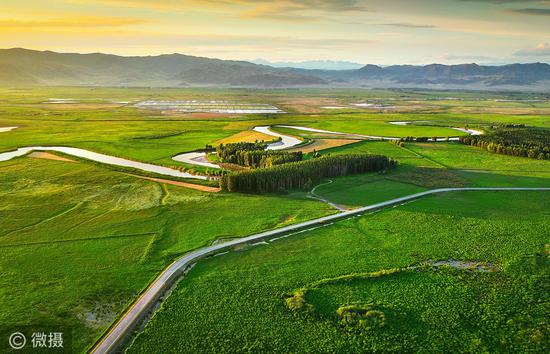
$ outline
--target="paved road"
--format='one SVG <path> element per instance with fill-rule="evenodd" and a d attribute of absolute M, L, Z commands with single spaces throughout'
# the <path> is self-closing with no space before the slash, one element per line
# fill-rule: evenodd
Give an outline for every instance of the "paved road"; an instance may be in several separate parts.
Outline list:
<path fill-rule="evenodd" d="M 198 249 L 181 257 L 171 264 L 163 271 L 101 339 L 90 352 L 95 354 L 110 353 L 115 352 L 136 326 L 148 313 L 159 298 L 190 265 L 205 257 L 228 249 L 237 245 L 272 238 L 293 232 L 318 227 L 336 220 L 343 219 L 378 209 L 396 205 L 429 195 L 457 191 L 550 191 L 550 188 L 440 188 L 426 191 L 347 211 L 280 228 Z"/>

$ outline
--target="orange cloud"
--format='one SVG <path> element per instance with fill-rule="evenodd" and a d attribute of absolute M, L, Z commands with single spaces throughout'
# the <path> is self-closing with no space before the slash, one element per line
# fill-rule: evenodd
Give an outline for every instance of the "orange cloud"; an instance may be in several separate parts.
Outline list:
<path fill-rule="evenodd" d="M 13 30 L 22 31 L 28 30 L 31 31 L 35 31 L 38 29 L 55 29 L 57 30 L 83 28 L 93 28 L 116 27 L 140 24 L 150 22 L 145 20 L 137 18 L 102 17 L 92 17 L 85 16 L 81 17 L 73 17 L 70 19 L 60 18 L 56 18 L 40 20 L 31 19 L 25 20 L 16 20 L 10 19 L 4 20 L 0 20 L 0 31 L 11 31 Z"/>

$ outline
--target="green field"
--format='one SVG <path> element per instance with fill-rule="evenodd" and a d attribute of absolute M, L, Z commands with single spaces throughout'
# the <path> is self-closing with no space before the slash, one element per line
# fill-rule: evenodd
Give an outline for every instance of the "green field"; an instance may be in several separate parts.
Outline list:
<path fill-rule="evenodd" d="M 238 237 L 330 213 L 329 207 L 319 202 L 291 198 L 207 193 L 142 180 L 85 163 L 69 163 L 26 158 L 0 163 L 0 195 L 2 199 L 0 225 L 2 236 L 0 240 L 0 294 L 3 300 L 0 304 L 0 321 L 5 324 L 48 323 L 74 328 L 75 350 L 82 351 L 92 344 L 116 317 L 159 272 L 178 255 L 209 244 L 218 239 Z M 239 205 L 239 213 L 234 212 L 235 205 Z"/>
<path fill-rule="evenodd" d="M 355 351 L 359 348 L 403 350 L 409 345 L 421 351 L 491 351 L 498 348 L 509 351 L 541 350 L 548 347 L 547 323 L 541 316 L 549 310 L 538 288 L 548 274 L 544 246 L 548 241 L 548 199 L 545 192 L 533 193 L 458 193 L 428 198 L 395 209 L 346 221 L 302 235 L 200 262 L 176 289 L 131 348 L 131 352 L 154 348 L 161 352 L 250 351 Z M 10 325 L 45 323 L 72 327 L 75 352 L 85 352 L 153 279 L 177 257 L 218 240 L 239 237 L 337 212 L 325 203 L 310 199 L 307 189 L 278 195 L 252 195 L 233 193 L 209 193 L 140 179 L 123 170 L 79 159 L 72 163 L 24 157 L 0 163 L 0 320 L 7 331 Z M 485 128 L 502 122 L 550 128 L 550 105 L 546 103 L 498 102 L 494 99 L 529 99 L 532 94 L 370 90 L 133 89 L 60 87 L 56 88 L 0 89 L 0 127 L 18 126 L 14 131 L 0 133 L 0 153 L 25 146 L 48 145 L 70 146 L 166 166 L 186 166 L 170 159 L 176 154 L 197 149 L 257 125 L 285 124 L 371 135 L 406 136 L 461 135 L 449 126 Z M 321 152 L 325 154 L 369 153 L 386 155 L 399 161 L 396 170 L 335 178 L 316 189 L 317 195 L 347 207 L 362 206 L 433 188 L 471 186 L 550 187 L 550 162 L 493 154 L 475 147 L 452 143 L 406 143 L 404 148 L 382 141 L 365 141 Z M 440 269 L 417 273 L 405 268 L 397 274 L 375 280 L 355 279 L 352 286 L 331 282 L 308 293 L 308 301 L 315 309 L 314 313 L 293 313 L 284 306 L 285 296 L 325 278 L 411 266 L 427 260 L 450 259 L 496 263 L 500 271 L 486 274 Z M 147 100 L 213 99 L 272 104 L 285 110 L 288 114 L 210 115 L 141 110 L 132 106 L 136 101 Z M 387 309 L 387 324 L 372 340 L 372 332 L 342 329 L 334 317 L 337 308 L 355 303 Z M 364 109 L 326 110 L 323 106 L 371 101 L 399 107 L 388 112 Z M 44 104 L 53 97 L 76 99 L 74 104 Z M 315 138 L 314 134 L 279 128 L 283 132 Z M 410 126 L 390 125 L 389 121 L 418 121 Z M 449 347 L 444 347 L 445 339 L 457 333 Z M 437 100 L 450 95 L 458 100 Z"/>
<path fill-rule="evenodd" d="M 545 351 L 549 343 L 547 328 L 548 294 L 547 290 L 548 262 L 545 244 L 549 242 L 548 196 L 542 193 L 462 192 L 426 198 L 395 209 L 345 221 L 297 236 L 207 260 L 197 265 L 171 295 L 130 348 L 130 353 L 157 351 L 195 352 L 200 351 L 223 352 L 246 351 L 306 352 L 420 351 L 424 352 Z M 375 278 L 363 278 L 358 274 L 418 265 L 425 260 L 450 260 L 489 262 L 499 270 L 487 273 L 443 268 L 401 272 Z M 382 327 L 343 327 L 336 316 L 336 308 L 350 304 L 373 304 L 385 313 L 386 325 Z M 355 274 L 351 279 L 326 283 L 315 287 L 306 294 L 306 301 L 314 307 L 309 311 L 292 311 L 285 306 L 285 299 L 295 291 L 325 279 Z"/>

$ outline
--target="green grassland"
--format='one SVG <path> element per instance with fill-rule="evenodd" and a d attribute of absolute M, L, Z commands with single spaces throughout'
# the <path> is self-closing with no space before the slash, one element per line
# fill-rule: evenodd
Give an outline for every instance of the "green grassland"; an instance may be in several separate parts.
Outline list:
<path fill-rule="evenodd" d="M 319 202 L 278 197 L 206 193 L 143 180 L 86 163 L 71 163 L 25 158 L 0 163 L 0 231 L 0 270 L 0 321 L 5 325 L 47 323 L 73 328 L 75 351 L 82 351 L 89 347 L 110 324 L 158 273 L 177 256 L 194 249 L 211 244 L 216 239 L 238 237 L 330 213 L 329 207 Z M 234 212 L 237 204 L 240 212 Z"/>
<path fill-rule="evenodd" d="M 325 277 L 405 266 L 428 259 L 458 258 L 497 262 L 503 272 L 482 275 L 479 284 L 448 272 L 397 275 L 397 279 L 380 280 L 394 290 L 389 296 L 397 305 L 406 291 L 419 298 L 405 306 L 419 306 L 425 318 L 434 317 L 437 306 L 422 308 L 420 300 L 436 294 L 428 286 L 436 280 L 449 286 L 449 296 L 436 300 L 442 306 L 459 291 L 509 293 L 537 278 L 542 268 L 529 265 L 546 241 L 540 238 L 547 234 L 548 198 L 534 193 L 481 193 L 434 197 L 389 211 L 356 219 L 245 252 L 218 257 L 197 265 L 131 350 L 148 349 L 162 339 L 173 339 L 174 347 L 191 351 L 253 350 L 304 351 L 308 340 L 317 345 L 309 351 L 354 349 L 366 339 L 362 335 L 342 334 L 329 314 L 345 302 L 366 302 L 362 295 L 372 293 L 372 301 L 385 302 L 380 287 L 358 280 L 357 287 L 340 296 L 339 284 L 311 292 L 311 302 L 321 312 L 314 316 L 289 313 L 283 306 L 285 294 Z M 82 160 L 71 163 L 23 157 L 0 163 L 0 321 L 5 324 L 54 323 L 74 328 L 75 352 L 85 351 L 161 270 L 176 257 L 219 239 L 238 237 L 336 212 L 326 204 L 308 199 L 305 190 L 283 195 L 254 195 L 201 192 L 139 179 L 112 168 Z M 313 90 L 61 88 L 0 89 L 0 126 L 19 126 L 16 130 L 0 133 L 0 153 L 24 146 L 57 145 L 78 147 L 122 157 L 169 166 L 180 165 L 170 158 L 177 153 L 194 150 L 257 125 L 292 124 L 360 134 L 399 136 L 461 135 L 447 126 L 483 126 L 506 122 L 550 128 L 550 109 L 545 104 L 503 103 L 494 99 L 530 99 L 533 94 L 370 90 Z M 451 143 L 406 143 L 404 148 L 386 142 L 370 141 L 327 150 L 331 154 L 364 153 L 383 154 L 398 160 L 399 167 L 391 172 L 340 177 L 318 188 L 316 193 L 336 203 L 352 206 L 364 205 L 427 189 L 448 186 L 550 186 L 550 162 L 493 154 L 474 147 Z M 223 115 L 209 116 L 141 110 L 120 102 L 135 102 L 147 99 L 219 99 L 274 104 L 290 113 L 279 115 Z M 373 100 L 401 106 L 407 113 L 353 109 L 341 112 L 322 110 L 320 106 L 364 101 Z M 406 342 L 424 345 L 420 338 L 397 334 L 401 321 L 374 345 L 394 345 L 397 351 Z M 499 325 L 508 312 L 490 302 L 481 304 L 497 325 L 486 330 L 501 339 L 508 333 Z M 539 311 L 528 302 L 531 291 L 515 300 L 506 295 L 493 301 L 510 304 L 513 316 L 522 305 L 528 318 Z M 479 311 L 468 296 L 454 306 L 442 307 L 456 318 L 456 311 Z M 50 98 L 73 98 L 80 103 L 56 105 L 42 103 Z M 420 121 L 430 121 L 408 126 L 389 125 L 388 121 Z M 435 100 L 443 96 L 459 97 L 461 104 Z M 535 109 L 537 114 L 518 114 L 516 109 Z M 529 335 L 538 338 L 527 318 Z M 167 320 L 168 311 L 183 321 Z M 241 320 L 247 333 L 235 331 Z M 422 284 L 425 295 L 410 284 Z M 520 348 L 537 348 L 518 341 Z M 517 319 L 509 331 L 524 323 Z M 460 340 L 476 342 L 466 334 Z M 159 344 L 159 351 L 174 351 Z M 484 335 L 480 342 L 492 345 Z M 183 326 L 170 334 L 173 325 Z M 180 330 L 190 333 L 183 339 Z M 178 302 L 189 296 L 189 303 Z M 505 244 L 495 248 L 496 240 Z"/>
<path fill-rule="evenodd" d="M 353 133 L 388 136 L 446 136 L 463 134 L 445 126 L 481 125 L 499 123 L 519 123 L 537 126 L 550 127 L 549 116 L 541 115 L 485 114 L 458 114 L 446 113 L 430 114 L 410 112 L 406 114 L 360 110 L 354 113 L 338 113 L 327 111 L 321 113 L 293 112 L 292 103 L 298 98 L 307 100 L 308 107 L 317 107 L 319 101 L 329 96 L 350 101 L 384 97 L 395 99 L 401 97 L 399 92 L 384 92 L 367 90 L 346 92 L 337 90 L 325 92 L 313 90 L 267 90 L 263 91 L 237 90 L 163 89 L 149 90 L 143 89 L 37 88 L 18 90 L 0 89 L 0 126 L 19 126 L 20 128 L 0 137 L 0 151 L 7 151 L 18 147 L 42 144 L 62 144 L 91 149 L 101 152 L 166 165 L 177 165 L 170 158 L 177 153 L 201 148 L 205 145 L 256 125 L 271 124 L 293 124 Z M 275 104 L 293 113 L 282 115 L 245 115 L 217 116 L 206 119 L 192 114 L 163 114 L 158 111 L 140 110 L 133 107 L 133 103 L 146 99 L 228 99 L 240 102 L 269 103 Z M 78 103 L 55 105 L 44 103 L 51 97 L 76 99 Z M 388 124 L 388 121 L 429 121 L 421 125 L 400 126 Z M 412 92 L 407 95 L 422 97 L 419 93 Z M 493 101 L 487 101 L 486 105 L 501 104 Z M 122 104 L 112 102 L 130 102 Z"/>
<path fill-rule="evenodd" d="M 406 143 L 404 148 L 387 142 L 367 141 L 327 150 L 323 153 L 339 154 L 354 153 L 365 153 L 386 155 L 399 161 L 397 169 L 382 174 L 378 173 L 341 177 L 332 179 L 332 183 L 323 185 L 316 189 L 316 194 L 342 205 L 355 206 L 365 205 L 418 192 L 427 189 L 447 187 L 511 187 L 515 186 L 532 187 L 548 187 L 550 183 L 550 161 L 537 160 L 492 154 L 482 149 L 474 148 L 454 142 L 444 143 Z"/>
<path fill-rule="evenodd" d="M 422 199 L 400 207 L 353 219 L 247 250 L 212 258 L 198 264 L 178 286 L 130 348 L 129 353 L 156 351 L 196 352 L 201 351 L 224 352 L 246 351 L 269 352 L 324 352 L 405 351 L 423 352 L 546 351 L 550 343 L 547 330 L 548 293 L 545 289 L 548 275 L 548 255 L 544 245 L 549 242 L 548 195 L 535 192 L 460 192 Z M 426 261 L 448 259 L 491 263 L 498 271 L 486 273 L 449 268 L 400 271 L 393 275 L 365 278 L 353 274 L 403 268 Z M 343 326 L 336 315 L 336 308 L 352 304 L 370 304 L 385 313 L 385 326 Z M 350 275 L 348 280 L 326 282 L 313 288 L 305 296 L 312 310 L 293 311 L 285 306 L 285 299 L 296 290 L 342 275 Z"/>

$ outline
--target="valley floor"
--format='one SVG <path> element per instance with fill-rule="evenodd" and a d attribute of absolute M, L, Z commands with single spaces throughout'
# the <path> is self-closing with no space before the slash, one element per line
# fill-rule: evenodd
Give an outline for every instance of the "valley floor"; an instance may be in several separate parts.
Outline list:
<path fill-rule="evenodd" d="M 424 199 L 250 248 L 243 246 L 226 254 L 200 261 L 177 287 L 130 347 L 129 352 L 214 351 L 354 351 L 363 348 L 374 351 L 549 351 L 547 290 L 549 230 L 547 192 L 458 192 Z M 9 335 L 9 326 L 47 324 L 71 328 L 74 352 L 87 352 L 164 268 L 183 254 L 217 243 L 336 213 L 337 209 L 304 190 L 281 195 L 253 195 L 219 192 L 212 181 L 202 181 L 199 190 L 183 186 L 189 182 L 110 166 L 68 156 L 39 154 L 0 162 L 0 318 L 0 336 Z M 522 124 L 550 129 L 550 103 L 495 102 L 514 94 L 447 92 L 342 90 L 266 91 L 198 89 L 165 90 L 86 88 L 0 89 L 0 128 L 0 154 L 25 146 L 71 146 L 125 159 L 191 173 L 203 173 L 208 169 L 171 160 L 174 155 L 203 148 L 208 144 L 261 134 L 249 130 L 258 126 L 289 125 L 357 134 L 398 137 L 461 134 L 447 127 L 487 128 L 495 124 Z M 335 178 L 332 183 L 322 183 L 313 191 L 317 197 L 347 210 L 435 188 L 450 187 L 550 187 L 550 161 L 493 154 L 458 142 L 407 143 L 402 147 L 383 141 L 356 141 L 338 145 L 318 132 L 276 127 L 275 131 L 314 141 L 324 154 L 372 153 L 389 156 L 400 162 L 396 170 Z M 162 100 L 211 99 L 252 100 L 282 108 L 287 114 L 213 115 L 138 110 L 130 104 L 151 98 Z M 428 265 L 446 261 L 490 265 L 497 269 L 488 273 Z M 349 106 L 348 103 L 370 101 L 391 103 L 396 109 L 385 112 Z M 289 308 L 287 299 L 305 288 L 304 312 Z M 368 319 L 349 315 L 349 305 L 373 311 Z M 77 103 L 46 104 L 50 97 L 71 98 Z M 456 96 L 457 101 L 437 101 L 440 96 Z M 388 124 L 395 122 L 417 122 L 406 125 Z M 327 110 L 323 106 L 348 107 Z M 350 317 L 343 321 L 338 312 Z"/>

